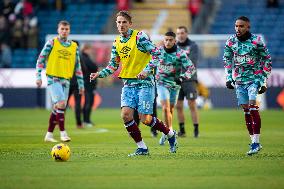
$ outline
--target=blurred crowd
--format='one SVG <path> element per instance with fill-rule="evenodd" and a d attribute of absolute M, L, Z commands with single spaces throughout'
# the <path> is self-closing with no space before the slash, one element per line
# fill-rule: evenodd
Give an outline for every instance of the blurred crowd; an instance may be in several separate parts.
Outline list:
<path fill-rule="evenodd" d="M 39 31 L 37 13 L 40 10 L 65 11 L 67 3 L 94 3 L 90 0 L 77 0 L 73 2 L 72 0 L 1 0 L 0 3 L 0 68 L 7 68 L 11 67 L 12 53 L 13 50 L 18 49 L 39 48 Z M 110 3 L 116 0 L 99 0 L 103 3 Z"/>
<path fill-rule="evenodd" d="M 38 20 L 35 14 L 36 8 L 38 4 L 32 1 L 24 0 L 17 1 L 9 0 L 3 0 L 0 4 L 0 26 L 1 60 L 1 67 L 10 67 L 11 61 L 11 50 L 21 48 L 37 48 L 38 44 Z"/>
<path fill-rule="evenodd" d="M 64 9 L 65 4 L 65 0 L 4 0 L 0 2 L 0 67 L 8 68 L 11 66 L 12 52 L 15 49 L 38 48 L 38 39 L 39 35 L 38 20 L 36 14 L 38 10 L 47 9 L 51 8 L 60 11 Z"/>

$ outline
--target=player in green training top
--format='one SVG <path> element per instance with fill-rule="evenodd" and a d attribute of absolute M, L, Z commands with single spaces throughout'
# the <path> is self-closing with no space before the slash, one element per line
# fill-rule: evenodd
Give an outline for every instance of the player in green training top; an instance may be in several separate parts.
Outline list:
<path fill-rule="evenodd" d="M 171 130 L 173 130 L 172 125 L 173 114 L 175 105 L 177 100 L 177 96 L 180 89 L 180 85 L 183 80 L 187 80 L 193 76 L 196 71 L 194 65 L 188 57 L 185 51 L 180 48 L 176 45 L 176 34 L 172 31 L 165 33 L 163 43 L 164 45 L 160 48 L 161 54 L 159 57 L 159 63 L 157 69 L 156 77 L 157 85 L 158 97 L 160 101 L 162 106 L 162 110 L 165 123 Z M 163 134 L 159 141 L 160 145 L 164 145 L 167 136 Z"/>
<path fill-rule="evenodd" d="M 256 100 L 257 94 L 265 93 L 266 89 L 265 82 L 270 74 L 271 73 L 272 65 L 271 57 L 261 36 L 250 33 L 250 21 L 246 16 L 237 17 L 235 24 L 235 28 L 236 34 L 232 35 L 227 41 L 225 46 L 223 59 L 226 73 L 226 84 L 227 88 L 232 89 L 236 88 L 236 94 L 238 99 L 238 103 L 243 109 L 245 116 L 246 125 L 251 139 L 251 143 L 250 150 L 246 153 L 249 155 L 255 154 L 262 148 L 259 141 L 261 124 L 261 120 Z"/>
<path fill-rule="evenodd" d="M 154 85 L 154 77 L 152 73 L 147 72 L 145 67 L 148 65 L 150 69 L 156 67 L 158 58 L 160 53 L 155 45 L 150 41 L 148 36 L 143 32 L 135 30 L 130 28 L 132 24 L 132 18 L 127 11 L 120 11 L 117 15 L 116 20 L 117 28 L 120 34 L 115 40 L 113 44 L 111 58 L 108 66 L 99 72 L 90 74 L 90 79 L 92 80 L 96 78 L 104 78 L 114 73 L 119 68 L 120 62 L 122 67 L 119 77 L 123 80 L 124 85 L 122 89 L 121 100 L 121 115 L 126 129 L 137 145 L 137 150 L 128 156 L 145 155 L 149 155 L 149 150 L 142 138 L 140 130 L 133 118 L 134 110 L 137 109 L 142 123 L 164 133 L 168 138 L 171 153 L 175 153 L 177 148 L 177 141 L 175 132 L 171 130 L 162 122 L 156 117 L 152 116 L 153 110 L 153 104 L 155 92 Z"/>

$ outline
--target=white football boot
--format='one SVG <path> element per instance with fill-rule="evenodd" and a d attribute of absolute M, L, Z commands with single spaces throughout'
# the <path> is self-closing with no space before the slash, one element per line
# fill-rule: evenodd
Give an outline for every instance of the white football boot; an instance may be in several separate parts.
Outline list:
<path fill-rule="evenodd" d="M 71 138 L 68 136 L 66 131 L 60 131 L 60 136 L 61 134 L 60 140 L 63 142 L 67 142 L 71 141 Z"/>
<path fill-rule="evenodd" d="M 44 139 L 45 142 L 55 142 L 53 143 L 58 142 L 55 138 L 54 140 L 53 133 L 51 132 L 47 132 Z"/>

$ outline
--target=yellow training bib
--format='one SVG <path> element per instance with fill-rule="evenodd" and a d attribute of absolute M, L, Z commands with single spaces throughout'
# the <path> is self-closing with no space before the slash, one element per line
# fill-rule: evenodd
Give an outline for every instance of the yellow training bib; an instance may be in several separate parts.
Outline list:
<path fill-rule="evenodd" d="M 70 46 L 69 47 L 65 47 L 61 44 L 57 38 L 54 38 L 54 45 L 50 54 L 47 61 L 46 71 L 47 75 L 69 79 L 73 77 L 76 60 L 76 53 L 77 45 L 76 43 L 72 41 Z"/>
<path fill-rule="evenodd" d="M 151 58 L 151 56 L 149 52 L 141 52 L 137 47 L 136 37 L 138 32 L 137 30 L 133 30 L 132 34 L 129 40 L 125 43 L 120 42 L 120 36 L 116 36 L 116 51 L 118 52 L 120 59 L 121 64 L 122 62 L 122 67 L 121 71 L 119 75 L 120 78 L 136 78 L 136 77 L 146 66 L 149 62 Z"/>

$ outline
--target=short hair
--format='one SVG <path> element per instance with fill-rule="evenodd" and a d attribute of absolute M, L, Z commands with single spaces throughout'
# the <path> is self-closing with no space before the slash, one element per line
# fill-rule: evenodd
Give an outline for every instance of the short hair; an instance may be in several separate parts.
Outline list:
<path fill-rule="evenodd" d="M 184 29 L 187 34 L 188 32 L 188 30 L 186 26 L 180 26 L 176 29 Z"/>
<path fill-rule="evenodd" d="M 170 36 L 174 38 L 176 37 L 176 34 L 174 32 L 170 31 L 169 31 L 165 33 L 165 36 Z"/>
<path fill-rule="evenodd" d="M 66 26 L 70 26 L 70 23 L 69 22 L 65 20 L 61 20 L 60 22 L 59 20 L 58 27 L 61 25 Z"/>
<path fill-rule="evenodd" d="M 248 17 L 244 16 L 241 16 L 236 19 L 239 20 L 240 20 L 250 23 L 250 21 Z"/>
<path fill-rule="evenodd" d="M 116 16 L 116 17 L 121 16 L 125 18 L 130 22 L 132 22 L 132 18 L 129 12 L 127 11 L 119 11 Z"/>

